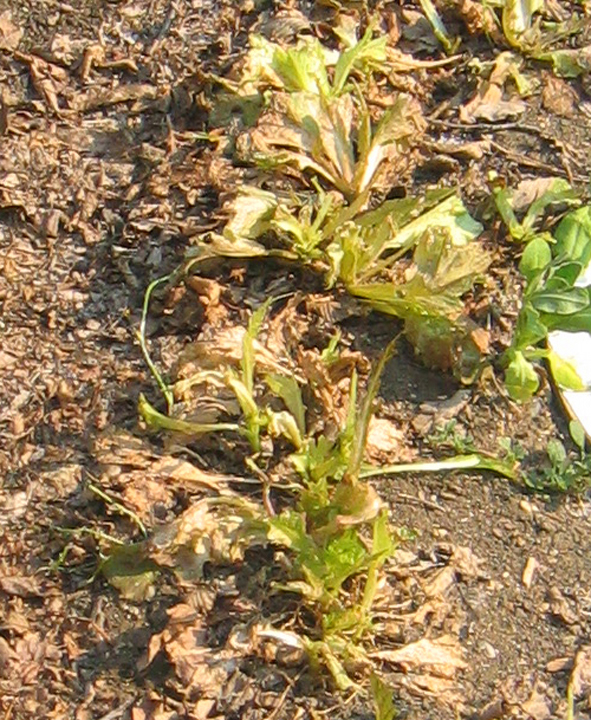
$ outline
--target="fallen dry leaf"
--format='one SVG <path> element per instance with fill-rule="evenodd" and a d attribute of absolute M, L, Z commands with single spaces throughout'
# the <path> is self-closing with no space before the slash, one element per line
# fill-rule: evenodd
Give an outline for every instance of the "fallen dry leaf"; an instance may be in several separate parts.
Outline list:
<path fill-rule="evenodd" d="M 548 599 L 550 611 L 553 615 L 560 619 L 567 625 L 571 625 L 577 622 L 577 615 L 568 600 L 557 586 L 553 586 L 548 591 Z"/>
<path fill-rule="evenodd" d="M 467 664 L 462 657 L 462 651 L 459 641 L 454 636 L 446 635 L 434 640 L 425 638 L 395 650 L 383 650 L 370 653 L 370 657 L 382 660 L 399 666 L 406 672 L 416 671 L 421 668 L 430 670 L 433 675 L 445 678 L 453 678 L 457 672 L 466 668 Z"/>
<path fill-rule="evenodd" d="M 437 572 L 423 588 L 426 595 L 430 598 L 444 597 L 459 578 L 465 579 L 485 577 L 482 571 L 482 561 L 474 555 L 470 548 L 463 546 L 455 546 L 447 566 Z"/>
<path fill-rule="evenodd" d="M 10 10 L 6 10 L 0 14 L 0 50 L 7 50 L 5 51 L 15 50 L 18 46 L 24 32 L 12 22 L 12 16 Z"/>
<path fill-rule="evenodd" d="M 538 562 L 535 558 L 530 556 L 527 560 L 522 574 L 522 583 L 528 590 L 531 586 L 533 581 L 534 575 L 540 566 Z"/>
<path fill-rule="evenodd" d="M 562 117 L 570 118 L 574 116 L 578 108 L 580 99 L 572 84 L 549 73 L 545 77 L 544 87 L 542 93 L 542 101 L 543 107 L 553 113 Z"/>
<path fill-rule="evenodd" d="M 478 120 L 493 122 L 518 116 L 526 110 L 526 104 L 518 97 L 512 96 L 506 100 L 505 84 L 509 77 L 515 76 L 519 71 L 519 65 L 511 53 L 506 52 L 499 55 L 495 61 L 495 65 L 488 80 L 481 80 L 476 95 L 468 102 L 459 109 L 460 120 L 465 123 L 472 123 Z"/>
<path fill-rule="evenodd" d="M 534 688 L 529 699 L 521 703 L 521 710 L 532 720 L 548 720 L 552 714 L 552 709 L 548 700 L 544 695 Z"/>
<path fill-rule="evenodd" d="M 584 696 L 588 696 L 591 690 L 591 646 L 583 646 L 577 653 L 574 661 L 574 665 L 569 682 L 569 687 L 572 691 L 573 697 L 579 699 Z"/>
<path fill-rule="evenodd" d="M 384 418 L 378 418 L 374 416 L 371 419 L 369 424 L 365 452 L 365 458 L 370 461 L 383 462 L 387 462 L 392 463 L 399 459 L 405 443 L 405 435 L 401 428 L 388 419 Z"/>

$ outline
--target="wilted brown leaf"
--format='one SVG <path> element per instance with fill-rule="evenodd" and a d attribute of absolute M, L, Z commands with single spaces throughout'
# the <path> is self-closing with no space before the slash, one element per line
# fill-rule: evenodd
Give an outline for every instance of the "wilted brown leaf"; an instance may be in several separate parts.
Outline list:
<path fill-rule="evenodd" d="M 15 50 L 18 46 L 24 32 L 12 22 L 12 16 L 10 10 L 6 10 L 0 14 L 0 50 L 7 50 L 5 51 Z"/>
<path fill-rule="evenodd" d="M 507 100 L 505 85 L 509 78 L 519 77 L 519 63 L 512 54 L 507 52 L 500 54 L 497 58 L 493 69 L 488 80 L 481 80 L 476 94 L 470 101 L 460 108 L 459 112 L 460 120 L 465 123 L 472 123 L 479 119 L 492 122 L 517 116 L 525 111 L 526 105 L 519 97 L 514 94 Z"/>
<path fill-rule="evenodd" d="M 552 715 L 552 708 L 548 699 L 545 695 L 534 688 L 530 697 L 525 701 L 521 703 L 521 710 L 532 720 L 548 720 Z"/>
<path fill-rule="evenodd" d="M 591 690 L 591 646 L 582 646 L 575 656 L 574 665 L 569 682 L 569 686 L 572 691 L 573 697 L 579 699 L 590 694 Z"/>
<path fill-rule="evenodd" d="M 400 459 L 405 443 L 405 434 L 399 425 L 395 425 L 391 420 L 384 418 L 378 418 L 374 416 L 369 423 L 365 452 L 365 456 L 367 460 L 372 461 L 392 463 Z"/>
<path fill-rule="evenodd" d="M 399 666 L 406 672 L 413 672 L 422 668 L 429 669 L 430 673 L 436 676 L 449 679 L 455 677 L 457 672 L 466 668 L 467 664 L 462 657 L 462 651 L 459 641 L 454 636 L 446 635 L 434 640 L 426 638 L 404 646 L 396 650 L 382 650 L 371 653 L 370 657 L 382 660 Z"/>

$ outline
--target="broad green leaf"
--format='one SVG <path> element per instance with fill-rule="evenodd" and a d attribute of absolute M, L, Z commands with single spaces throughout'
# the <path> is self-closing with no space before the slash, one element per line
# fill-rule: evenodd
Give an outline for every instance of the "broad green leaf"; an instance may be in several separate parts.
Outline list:
<path fill-rule="evenodd" d="M 529 297 L 533 307 L 541 313 L 560 315 L 572 315 L 583 310 L 589 306 L 589 299 L 587 291 L 583 288 L 573 287 L 557 291 L 549 290 L 542 290 Z"/>
<path fill-rule="evenodd" d="M 531 346 L 535 346 L 546 338 L 548 331 L 547 323 L 540 319 L 540 313 L 527 301 L 525 301 L 519 314 L 516 325 L 512 344 L 515 349 L 525 349 Z"/>
<path fill-rule="evenodd" d="M 568 284 L 567 286 L 571 287 L 577 282 L 584 268 L 583 263 L 566 260 L 565 262 L 561 262 L 557 258 L 552 264 L 547 275 L 550 281 L 554 278 L 559 278 Z"/>
<path fill-rule="evenodd" d="M 512 358 L 505 372 L 505 385 L 509 394 L 514 400 L 521 401 L 529 400 L 535 393 L 539 386 L 539 378 L 531 362 L 528 361 L 520 351 L 512 351 Z"/>
<path fill-rule="evenodd" d="M 300 433 L 303 437 L 306 431 L 305 426 L 305 413 L 306 409 L 302 399 L 301 389 L 298 382 L 295 377 L 276 374 L 272 374 L 265 377 L 265 381 L 273 393 L 282 399 L 288 409 L 295 419 Z"/>
<path fill-rule="evenodd" d="M 552 252 L 548 243 L 543 237 L 537 236 L 528 243 L 525 248 L 520 262 L 519 269 L 522 274 L 529 280 L 546 268 L 551 261 L 552 257 Z"/>
<path fill-rule="evenodd" d="M 585 451 L 586 441 L 586 436 L 585 431 L 581 423 L 577 420 L 571 420 L 569 424 L 569 432 L 571 437 L 573 441 L 577 446 L 583 455 Z"/>
<path fill-rule="evenodd" d="M 585 385 L 574 366 L 555 352 L 551 350 L 546 357 L 549 364 L 551 373 L 555 381 L 560 387 L 571 390 L 580 391 L 585 390 Z"/>
<path fill-rule="evenodd" d="M 558 257 L 580 262 L 585 268 L 591 260 L 591 204 L 570 212 L 565 216 L 556 229 L 554 235 L 557 242 L 555 252 Z"/>
<path fill-rule="evenodd" d="M 563 443 L 559 439 L 553 438 L 549 440 L 547 447 L 547 456 L 554 466 L 562 466 L 567 460 L 567 453 Z"/>
<path fill-rule="evenodd" d="M 548 330 L 561 330 L 569 332 L 586 332 L 591 334 L 591 305 L 583 310 L 572 315 L 566 315 L 562 316 L 556 315 L 541 315 L 541 319 L 546 326 Z"/>

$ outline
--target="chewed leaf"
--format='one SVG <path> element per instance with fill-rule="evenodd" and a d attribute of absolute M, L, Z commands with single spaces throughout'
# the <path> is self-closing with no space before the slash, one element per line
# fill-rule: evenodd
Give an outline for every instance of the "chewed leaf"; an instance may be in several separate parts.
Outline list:
<path fill-rule="evenodd" d="M 569 260 L 580 262 L 585 268 L 591 260 L 591 204 L 569 213 L 560 223 L 555 231 L 554 236 L 557 241 L 556 248 L 556 254 Z"/>
<path fill-rule="evenodd" d="M 448 231 L 453 245 L 462 246 L 479 236 L 483 230 L 483 226 L 471 216 L 459 196 L 454 194 L 436 206 L 405 225 L 388 244 L 388 248 L 412 247 L 427 231 L 435 228 Z"/>
<path fill-rule="evenodd" d="M 537 60 L 552 62 L 556 74 L 563 77 L 572 78 L 587 74 L 591 71 L 591 44 L 584 47 L 573 49 L 561 49 L 546 53 L 540 53 L 535 56 Z"/>
<path fill-rule="evenodd" d="M 238 195 L 223 208 L 230 214 L 224 229 L 224 236 L 232 241 L 243 240 L 253 240 L 261 236 L 269 226 L 269 222 L 273 217 L 278 201 L 274 194 L 252 186 L 241 186 L 238 191 Z"/>
<path fill-rule="evenodd" d="M 535 393 L 539 386 L 539 378 L 531 362 L 527 360 L 520 351 L 513 351 L 511 360 L 505 372 L 505 384 L 510 396 L 515 400 L 520 401 L 529 400 Z"/>
<path fill-rule="evenodd" d="M 493 186 L 493 196 L 498 211 L 509 230 L 511 236 L 515 241 L 524 242 L 531 240 L 535 233 L 535 229 L 539 219 L 548 208 L 553 205 L 575 205 L 580 203 L 579 193 L 573 189 L 567 181 L 562 178 L 554 177 L 541 177 L 534 180 L 524 180 L 513 190 Z M 524 212 L 523 220 L 519 221 L 517 215 L 521 216 Z"/>
<path fill-rule="evenodd" d="M 553 378 L 560 387 L 571 390 L 580 391 L 585 390 L 585 385 L 572 363 L 564 359 L 554 351 L 549 351 L 547 358 Z"/>
<path fill-rule="evenodd" d="M 355 192 L 360 193 L 370 186 L 382 162 L 387 159 L 389 153 L 400 151 L 399 144 L 410 139 L 414 139 L 424 131 L 425 124 L 421 114 L 420 107 L 410 96 L 401 94 L 397 97 L 395 102 L 383 115 L 371 139 L 367 138 L 360 146 L 361 150 L 356 173 Z"/>
<path fill-rule="evenodd" d="M 141 602 L 154 597 L 154 583 L 158 575 L 158 566 L 147 555 L 145 545 L 142 543 L 128 546 L 122 546 L 113 548 L 109 556 L 101 565 L 101 571 L 111 585 L 119 590 L 123 598 L 136 602 Z"/>
<path fill-rule="evenodd" d="M 534 39 L 531 32 L 533 27 L 533 15 L 544 8 L 544 0 L 504 0 L 504 4 L 502 16 L 502 21 L 503 31 L 509 43 L 514 47 L 523 48 L 524 46 L 531 45 Z"/>

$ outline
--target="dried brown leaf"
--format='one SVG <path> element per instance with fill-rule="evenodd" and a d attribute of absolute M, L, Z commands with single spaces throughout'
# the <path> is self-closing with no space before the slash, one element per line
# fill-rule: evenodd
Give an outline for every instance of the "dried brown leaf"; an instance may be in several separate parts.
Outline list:
<path fill-rule="evenodd" d="M 401 457 L 405 444 L 405 434 L 399 425 L 394 424 L 391 420 L 384 418 L 378 418 L 374 416 L 370 419 L 365 449 L 365 458 L 370 461 L 390 463 L 394 462 Z"/>
<path fill-rule="evenodd" d="M 534 557 L 530 556 L 527 560 L 522 573 L 522 583 L 526 589 L 530 588 L 533 582 L 534 576 L 536 572 L 540 566 L 538 562 Z"/>
<path fill-rule="evenodd" d="M 6 10 L 0 14 L 0 50 L 4 50 L 8 51 L 15 50 L 18 46 L 24 32 L 12 22 L 12 16 L 10 10 Z"/>
<path fill-rule="evenodd" d="M 505 86 L 508 79 L 519 73 L 519 65 L 510 53 L 502 53 L 496 59 L 494 67 L 488 80 L 480 80 L 479 86 L 476 95 L 459 109 L 460 120 L 465 123 L 472 123 L 478 120 L 483 120 L 491 122 L 518 116 L 526 110 L 526 105 L 516 94 L 506 99 L 507 92 Z"/>
<path fill-rule="evenodd" d="M 429 669 L 430 673 L 439 677 L 452 679 L 459 671 L 469 667 L 462 657 L 462 651 L 459 641 L 454 636 L 446 635 L 434 640 L 425 638 L 395 650 L 382 650 L 371 653 L 370 657 L 388 662 L 399 666 L 406 672 L 416 671 L 422 668 Z"/>
<path fill-rule="evenodd" d="M 591 690 L 591 646 L 583 646 L 577 653 L 575 657 L 574 664 L 569 683 L 574 698 L 581 698 L 590 694 Z"/>
<path fill-rule="evenodd" d="M 521 703 L 521 710 L 532 720 L 548 720 L 552 715 L 552 709 L 548 700 L 544 695 L 534 688 L 530 697 L 526 701 Z"/>

